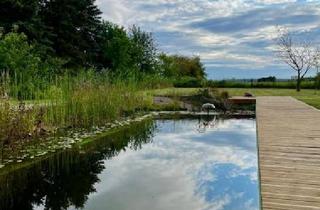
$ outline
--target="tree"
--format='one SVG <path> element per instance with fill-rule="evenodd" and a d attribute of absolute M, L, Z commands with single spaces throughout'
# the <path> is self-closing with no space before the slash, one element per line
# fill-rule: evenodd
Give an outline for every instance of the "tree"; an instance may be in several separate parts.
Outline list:
<path fill-rule="evenodd" d="M 110 22 L 103 22 L 100 27 L 98 38 L 99 47 L 98 66 L 103 68 L 107 68 L 113 71 L 113 72 L 118 71 L 125 71 L 129 69 L 131 60 L 130 55 L 130 40 L 125 29 L 124 28 Z"/>
<path fill-rule="evenodd" d="M 23 74 L 28 75 L 32 74 L 35 75 L 37 70 L 40 63 L 40 59 L 34 50 L 34 46 L 29 44 L 27 41 L 27 36 L 23 34 L 13 33 L 13 32 L 7 34 L 0 38 L 0 71 L 5 71 L 11 75 L 11 76 Z"/>
<path fill-rule="evenodd" d="M 51 39 L 53 48 L 58 56 L 69 60 L 69 66 L 91 66 L 94 62 L 94 58 L 98 55 L 97 33 L 100 23 L 100 16 L 101 12 L 95 4 L 95 0 L 41 0 L 41 6 L 42 6 L 40 14 L 41 18 L 48 29 L 48 33 L 53 34 Z"/>
<path fill-rule="evenodd" d="M 159 57 L 162 71 L 162 74 L 167 77 L 177 77 L 175 78 L 184 77 L 191 77 L 195 78 L 199 80 L 205 79 L 206 76 L 205 69 L 201 61 L 200 57 L 196 56 L 195 57 L 191 57 L 176 55 L 170 56 L 163 54 L 162 53 Z"/>
<path fill-rule="evenodd" d="M 313 65 L 314 65 L 315 70 L 316 68 L 315 84 L 315 89 L 319 89 L 320 87 L 320 72 L 319 74 L 320 66 L 320 49 L 318 48 L 317 47 L 316 51 Z"/>
<path fill-rule="evenodd" d="M 179 77 L 179 68 L 176 61 L 175 56 L 171 56 L 164 53 L 162 53 L 159 55 L 160 65 L 161 72 L 164 77 L 171 78 L 175 78 Z"/>
<path fill-rule="evenodd" d="M 314 79 L 315 81 L 315 89 L 318 90 L 320 89 L 320 73 L 318 72 L 315 77 Z"/>
<path fill-rule="evenodd" d="M 143 73 L 147 73 L 151 74 L 156 72 L 158 70 L 157 65 L 158 61 L 157 50 L 152 34 L 141 30 L 140 28 L 134 25 L 129 30 L 129 36 L 131 43 L 130 56 L 132 60 L 132 66 L 140 72 Z"/>
<path fill-rule="evenodd" d="M 43 22 L 39 14 L 41 10 L 41 5 L 39 0 L 4 0 L 0 2 L 0 27 L 2 28 L 2 32 L 5 34 L 12 32 L 13 29 L 16 32 L 23 33 L 28 36 L 28 41 L 33 43 L 38 50 L 41 50 L 43 55 L 47 55 L 47 52 L 53 52 L 52 43 L 50 39 L 52 38 L 53 34 L 49 33 L 48 29 Z"/>
<path fill-rule="evenodd" d="M 278 45 L 277 53 L 280 59 L 281 59 L 293 69 L 297 74 L 297 79 L 296 90 L 299 92 L 301 89 L 301 82 L 309 71 L 313 66 L 315 57 L 315 51 L 312 47 L 311 44 L 305 41 L 301 42 L 295 41 L 293 40 L 293 36 L 287 31 L 279 30 L 279 34 L 277 40 L 277 47 Z"/>
<path fill-rule="evenodd" d="M 54 57 L 47 56 L 43 59 L 34 44 L 30 44 L 26 35 L 23 33 L 12 32 L 4 35 L 0 35 L 0 78 L 4 75 L 8 75 L 8 83 L 11 83 L 13 88 L 10 94 L 20 98 L 31 99 L 34 95 L 35 91 L 43 92 L 43 90 L 47 87 L 45 83 L 49 81 L 61 72 L 64 61 Z"/>
<path fill-rule="evenodd" d="M 263 77 L 258 79 L 257 81 L 260 82 L 276 82 L 276 77 L 274 76 L 271 76 L 267 77 Z"/>
<path fill-rule="evenodd" d="M 31 24 L 35 16 L 38 11 L 38 3 L 37 5 L 38 0 L 4 0 L 0 1 L 0 25 L 5 33 L 11 32 L 12 29 L 14 25 L 20 26 L 21 30 L 22 28 L 27 29 Z"/>
<path fill-rule="evenodd" d="M 40 58 L 34 50 L 34 46 L 28 43 L 26 35 L 22 34 L 13 33 L 9 33 L 0 38 L 0 75 L 7 74 L 11 77 L 10 83 L 15 84 L 15 93 L 18 97 L 22 98 L 23 93 L 30 93 L 32 88 L 35 84 L 33 83 L 38 75 L 41 62 Z"/>

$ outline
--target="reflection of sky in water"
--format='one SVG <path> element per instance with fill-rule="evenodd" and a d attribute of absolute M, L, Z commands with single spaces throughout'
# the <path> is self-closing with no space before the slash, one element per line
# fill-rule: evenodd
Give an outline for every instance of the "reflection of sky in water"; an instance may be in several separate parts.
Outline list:
<path fill-rule="evenodd" d="M 158 129 L 152 143 L 144 145 L 141 150 L 135 151 L 128 149 L 112 159 L 105 161 L 106 168 L 99 176 L 101 182 L 95 185 L 97 192 L 89 196 L 85 209 L 132 210 L 142 210 L 146 209 L 161 210 L 215 210 L 258 209 L 258 194 L 255 120 L 239 119 L 232 119 L 218 122 L 214 128 L 208 128 L 203 134 L 197 131 L 198 120 L 162 121 L 157 121 Z"/>

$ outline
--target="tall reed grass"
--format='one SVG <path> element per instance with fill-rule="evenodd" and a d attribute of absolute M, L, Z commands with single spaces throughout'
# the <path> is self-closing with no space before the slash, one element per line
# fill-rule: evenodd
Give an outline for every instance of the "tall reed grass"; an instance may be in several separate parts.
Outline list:
<path fill-rule="evenodd" d="M 35 79 L 30 85 L 28 89 L 21 89 L 21 81 L 16 81 L 14 77 L 10 77 L 6 74 L 1 75 L 0 84 L 0 142 L 5 143 L 10 143 L 16 140 L 41 135 L 50 131 L 54 131 L 58 128 L 90 128 L 93 126 L 100 126 L 126 116 L 149 109 L 152 105 L 153 101 L 152 96 L 145 94 L 143 90 L 152 88 L 167 87 L 171 84 L 169 80 L 164 80 L 159 76 L 146 76 L 144 77 L 131 75 L 126 79 L 119 77 L 112 76 L 107 73 L 97 73 L 94 71 L 82 71 L 77 76 L 66 74 L 62 76 L 55 76 L 46 81 L 39 79 Z"/>

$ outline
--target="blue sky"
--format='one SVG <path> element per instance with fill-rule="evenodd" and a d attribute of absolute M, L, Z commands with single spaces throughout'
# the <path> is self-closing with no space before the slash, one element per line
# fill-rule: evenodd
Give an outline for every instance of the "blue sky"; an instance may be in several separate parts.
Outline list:
<path fill-rule="evenodd" d="M 210 79 L 251 78 L 257 78 L 265 76 L 276 76 L 280 78 L 290 78 L 295 73 L 277 58 L 274 52 L 277 27 L 285 27 L 299 38 L 309 39 L 316 45 L 320 37 L 320 0 L 96 0 L 103 13 L 103 18 L 127 27 L 135 24 L 154 34 L 159 49 L 170 54 L 199 55 L 204 63 Z"/>

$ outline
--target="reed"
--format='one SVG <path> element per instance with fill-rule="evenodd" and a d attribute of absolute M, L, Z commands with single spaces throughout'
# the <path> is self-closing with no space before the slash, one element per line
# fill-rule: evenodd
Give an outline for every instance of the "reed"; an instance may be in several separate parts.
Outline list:
<path fill-rule="evenodd" d="M 163 84 L 155 82 L 155 77 L 145 77 L 131 76 L 127 79 L 113 76 L 107 73 L 97 73 L 92 70 L 82 71 L 76 76 L 68 74 L 53 77 L 46 81 L 39 79 L 35 79 L 28 89 L 21 89 L 21 80 L 17 81 L 13 78 L 2 74 L 0 87 L 2 98 L 0 101 L 0 136 L 2 145 L 7 143 L 10 144 L 19 140 L 22 141 L 31 137 L 47 134 L 53 132 L 59 128 L 84 128 L 89 129 L 95 126 L 101 126 L 123 117 L 147 110 L 152 106 L 152 96 L 145 94 L 143 90 L 151 88 L 154 84 L 163 85 L 167 85 L 169 81 L 164 81 Z"/>

